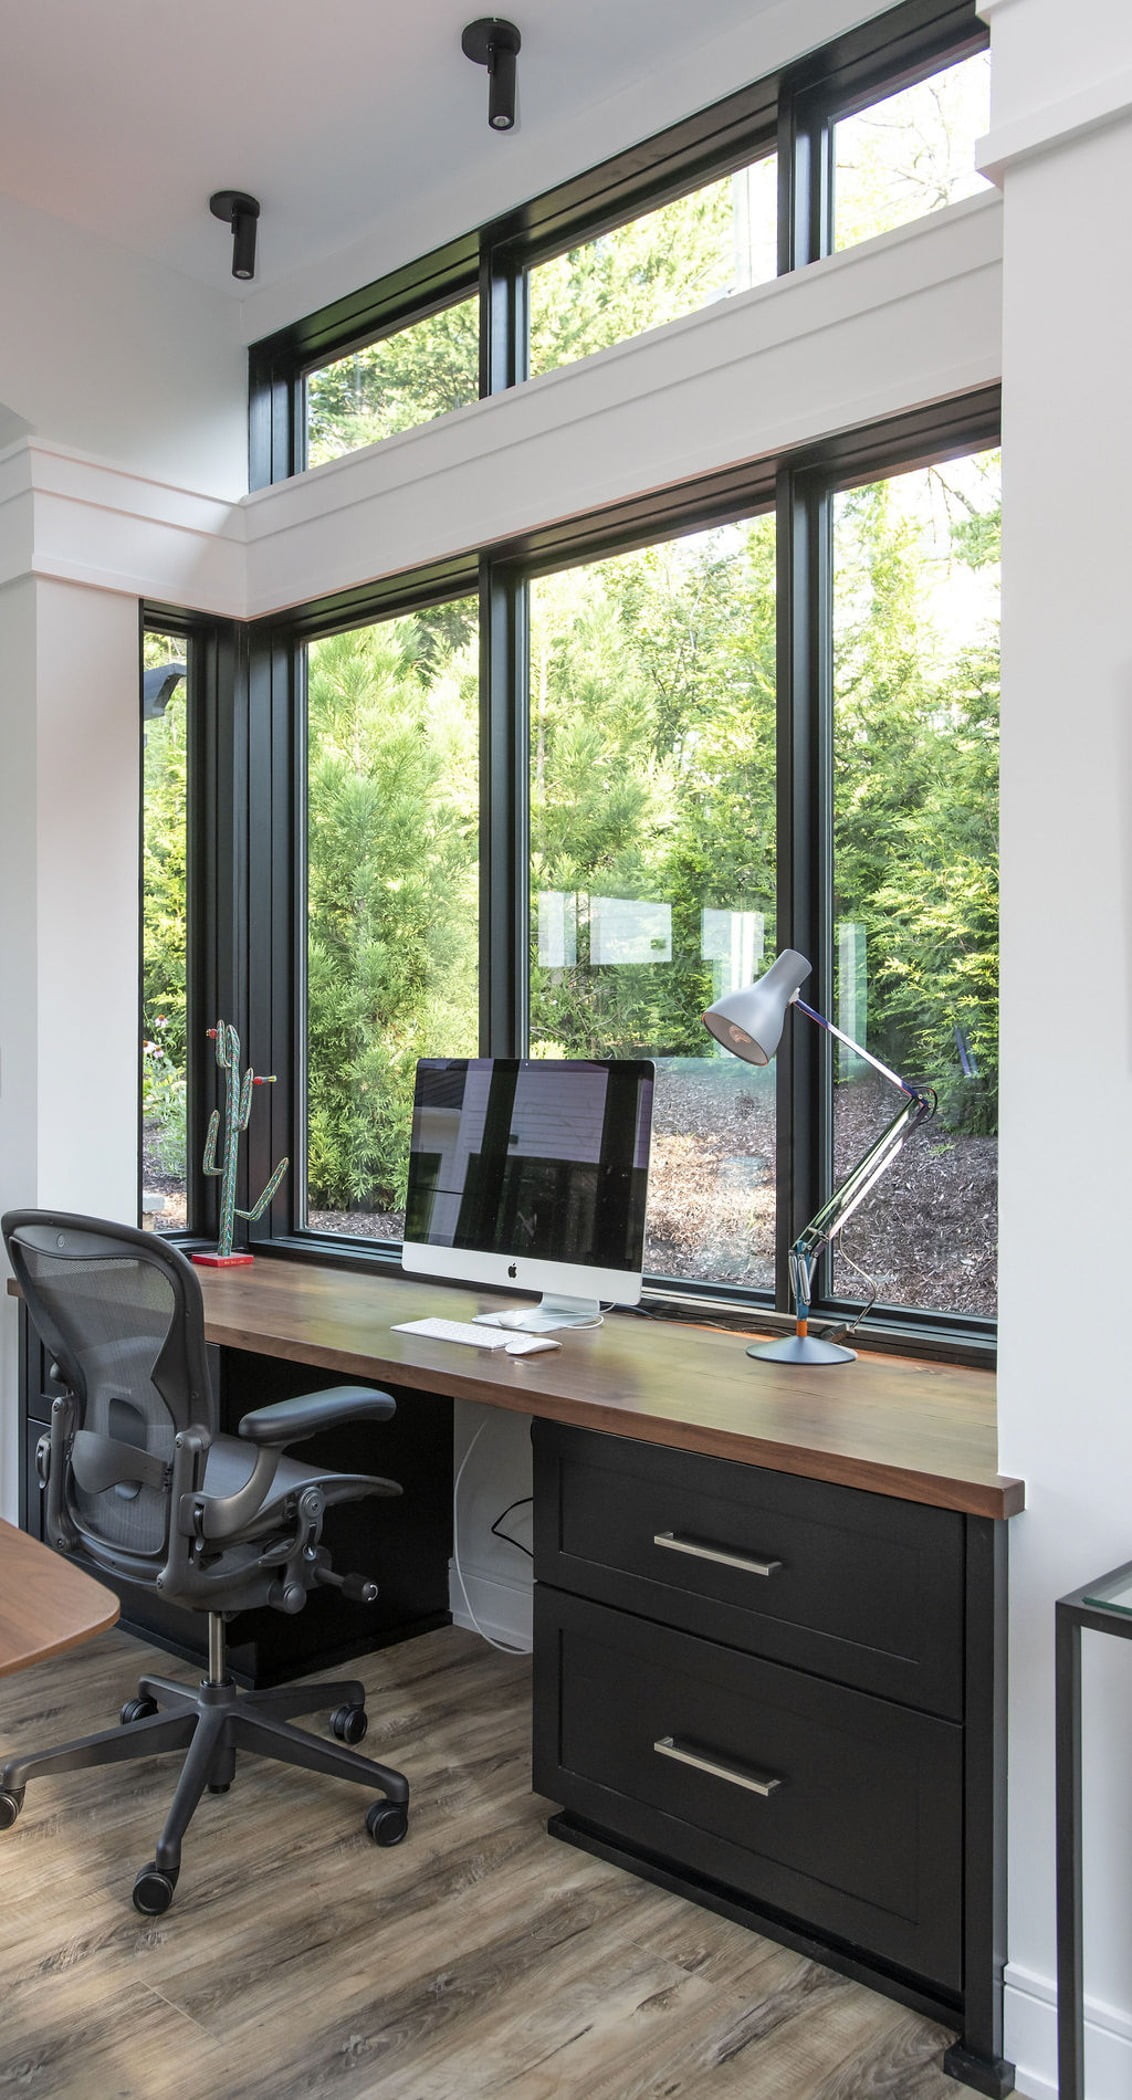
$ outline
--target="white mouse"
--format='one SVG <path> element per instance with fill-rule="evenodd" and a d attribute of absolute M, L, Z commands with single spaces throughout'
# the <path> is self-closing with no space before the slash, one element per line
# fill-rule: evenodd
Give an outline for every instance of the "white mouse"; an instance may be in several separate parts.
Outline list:
<path fill-rule="evenodd" d="M 524 1356 L 559 1349 L 561 1344 L 551 1339 L 525 1336 L 506 1343 L 504 1353 L 510 1356 Z"/>

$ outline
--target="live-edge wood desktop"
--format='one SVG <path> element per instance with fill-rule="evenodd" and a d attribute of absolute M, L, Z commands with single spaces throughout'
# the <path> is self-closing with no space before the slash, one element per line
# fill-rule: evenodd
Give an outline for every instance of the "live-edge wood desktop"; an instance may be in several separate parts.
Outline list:
<path fill-rule="evenodd" d="M 1013 2068 L 1003 2061 L 1006 1520 L 1023 1506 L 1022 1484 L 997 1473 L 994 1381 L 987 1372 L 889 1356 L 805 1369 L 747 1358 L 744 1336 L 622 1313 L 595 1330 L 559 1333 L 560 1350 L 523 1360 L 395 1332 L 395 1323 L 429 1314 L 460 1318 L 506 1303 L 496 1295 L 402 1278 L 261 1257 L 252 1269 L 201 1272 L 208 1340 L 219 1350 L 223 1415 L 334 1378 L 372 1379 L 398 1396 L 402 1445 L 368 1461 L 405 1482 L 403 1502 L 382 1505 L 382 1591 L 402 1580 L 379 1638 L 402 1637 L 445 1618 L 452 1399 L 466 1399 L 533 1417 L 535 1449 L 534 1786 L 562 1806 L 554 1833 L 806 1951 L 960 2030 L 946 2067 L 985 2094 L 1009 2093 Z M 289 1661 L 292 1672 L 331 1660 L 325 1628 L 313 1628 L 322 1649 Z M 27 1377 L 29 1451 L 35 1427 L 34 1374 Z M 406 1527 L 391 1545 L 384 1530 L 393 1509 Z"/>

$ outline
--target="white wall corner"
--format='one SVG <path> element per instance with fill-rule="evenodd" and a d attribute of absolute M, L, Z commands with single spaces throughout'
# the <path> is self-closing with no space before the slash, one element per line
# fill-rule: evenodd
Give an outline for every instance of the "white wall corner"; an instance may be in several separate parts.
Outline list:
<path fill-rule="evenodd" d="M 1057 1998 L 1054 1980 L 1009 1963 L 1005 1973 L 1004 2008 L 1005 2054 L 1017 2067 L 1017 2092 L 1028 2100 L 1058 2100 L 1057 2065 Z M 1124 2100 L 1132 2090 L 1132 2020 L 1122 2011 L 1085 1996 L 1084 2038 L 1087 2100 Z"/>

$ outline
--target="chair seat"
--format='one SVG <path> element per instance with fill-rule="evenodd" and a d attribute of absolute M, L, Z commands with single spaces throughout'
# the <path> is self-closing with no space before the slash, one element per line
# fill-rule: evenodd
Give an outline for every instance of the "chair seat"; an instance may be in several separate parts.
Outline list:
<path fill-rule="evenodd" d="M 375 1476 L 328 1473 L 317 1465 L 309 1465 L 280 1453 L 269 1497 L 255 1517 L 254 1531 L 272 1528 L 279 1520 L 282 1505 L 309 1485 L 317 1485 L 328 1507 L 338 1502 L 400 1492 L 393 1483 Z M 240 1438 L 222 1434 L 213 1439 L 207 1457 L 203 1492 L 209 1497 L 228 1497 L 242 1488 L 250 1476 L 259 1454 L 257 1447 Z"/>

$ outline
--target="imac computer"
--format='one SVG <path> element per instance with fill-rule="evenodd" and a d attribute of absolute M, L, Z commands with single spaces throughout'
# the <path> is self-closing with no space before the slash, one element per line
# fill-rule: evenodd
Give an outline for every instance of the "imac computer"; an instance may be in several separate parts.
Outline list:
<path fill-rule="evenodd" d="M 640 1298 L 655 1067 L 650 1061 L 423 1059 L 417 1066 L 402 1263 L 406 1271 L 458 1281 L 542 1293 L 539 1305 L 493 1316 L 499 1323 L 533 1331 L 599 1322 L 602 1300 L 631 1305 Z"/>

